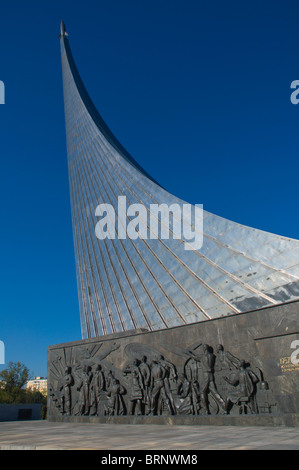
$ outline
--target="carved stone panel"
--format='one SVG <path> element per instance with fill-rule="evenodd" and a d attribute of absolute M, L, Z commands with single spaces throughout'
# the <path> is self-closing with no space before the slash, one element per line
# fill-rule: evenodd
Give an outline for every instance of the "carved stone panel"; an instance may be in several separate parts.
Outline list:
<path fill-rule="evenodd" d="M 50 352 L 49 365 L 49 388 L 50 406 L 63 416 L 102 416 L 149 415 L 164 416 L 187 415 L 248 414 L 273 413 L 276 409 L 276 403 L 268 384 L 265 380 L 262 371 L 249 361 L 236 357 L 222 345 L 195 344 L 187 345 L 183 348 L 162 343 L 159 350 L 147 344 L 132 341 L 124 346 L 121 359 L 118 355 L 120 342 L 101 342 L 83 346 L 63 347 Z M 169 355 L 177 359 L 170 361 Z M 114 360 L 108 360 L 114 354 Z"/>

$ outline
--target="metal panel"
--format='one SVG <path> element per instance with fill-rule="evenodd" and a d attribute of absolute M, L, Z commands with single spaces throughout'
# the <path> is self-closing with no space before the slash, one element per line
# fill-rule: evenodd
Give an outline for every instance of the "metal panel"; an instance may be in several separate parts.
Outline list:
<path fill-rule="evenodd" d="M 67 38 L 61 34 L 61 48 L 69 178 L 70 184 L 72 219 L 82 337 L 85 338 L 138 328 L 156 330 L 237 313 L 299 298 L 299 242 L 238 224 L 204 211 L 203 234 L 203 245 L 201 249 L 188 251 L 184 240 L 174 238 L 176 217 L 170 221 L 170 239 L 130 239 L 98 240 L 95 235 L 96 216 L 95 209 L 100 202 L 114 205 L 118 217 L 117 207 L 118 197 L 125 196 L 128 204 L 142 204 L 146 209 L 141 225 L 149 235 L 153 233 L 148 220 L 153 216 L 152 204 L 179 204 L 181 208 L 186 203 L 166 191 L 147 174 L 119 143 L 95 108 L 83 84 L 75 65 Z M 121 209 L 124 222 L 129 223 L 131 218 Z M 189 223 L 189 229 L 194 228 L 194 219 Z"/>

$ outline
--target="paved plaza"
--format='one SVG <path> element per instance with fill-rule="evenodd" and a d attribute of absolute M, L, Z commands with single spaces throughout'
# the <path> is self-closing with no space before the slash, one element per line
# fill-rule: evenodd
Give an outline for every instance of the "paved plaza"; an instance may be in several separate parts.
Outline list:
<path fill-rule="evenodd" d="M 129 425 L 56 423 L 44 421 L 26 421 L 21 422 L 0 422 L 0 450 L 86 450 L 167 450 L 171 451 L 218 450 L 299 450 L 299 428 L 273 427 L 253 427 L 217 426 L 172 426 L 150 425 Z"/>

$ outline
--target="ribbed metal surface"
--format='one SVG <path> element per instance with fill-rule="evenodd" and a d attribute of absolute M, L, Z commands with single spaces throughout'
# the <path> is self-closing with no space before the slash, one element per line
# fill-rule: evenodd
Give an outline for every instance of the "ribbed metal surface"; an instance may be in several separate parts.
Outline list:
<path fill-rule="evenodd" d="M 238 224 L 204 211 L 203 228 L 203 247 L 197 251 L 186 251 L 184 241 L 177 239 L 132 239 L 98 240 L 95 235 L 96 218 L 94 209 L 101 203 L 110 203 L 117 209 L 118 196 L 126 196 L 128 204 L 141 203 L 150 211 L 150 204 L 184 204 L 184 202 L 167 192 L 149 176 L 127 152 L 112 134 L 97 111 L 88 95 L 75 66 L 67 39 L 61 35 L 61 47 L 70 191 L 82 337 L 86 338 L 138 328 L 153 330 L 165 328 L 242 312 L 299 298 L 299 241 L 264 232 Z"/>

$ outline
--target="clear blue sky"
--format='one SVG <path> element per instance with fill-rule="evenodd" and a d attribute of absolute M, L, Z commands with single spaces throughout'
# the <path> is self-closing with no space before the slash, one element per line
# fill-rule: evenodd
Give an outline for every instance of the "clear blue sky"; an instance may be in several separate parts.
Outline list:
<path fill-rule="evenodd" d="M 0 307 L 0 338 L 6 345 L 6 362 L 19 360 L 27 365 L 35 375 L 46 375 L 46 349 L 48 345 L 80 339 L 80 331 L 69 199 L 59 42 L 57 38 L 61 18 L 65 21 L 74 57 L 84 82 L 95 104 L 111 129 L 135 159 L 165 188 L 188 202 L 203 204 L 205 209 L 240 223 L 293 238 L 299 238 L 298 197 L 299 106 L 290 103 L 291 81 L 299 79 L 299 0 L 234 0 L 209 2 L 198 0 L 90 0 L 12 1 L 1 3 L 0 26 L 0 78 L 6 85 L 6 104 L 0 106 L 0 197 L 1 210 Z"/>

